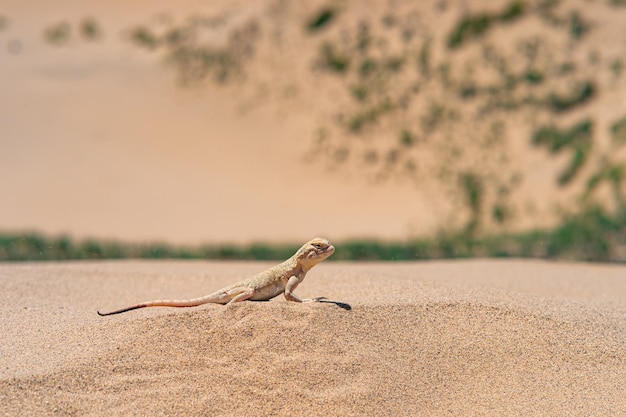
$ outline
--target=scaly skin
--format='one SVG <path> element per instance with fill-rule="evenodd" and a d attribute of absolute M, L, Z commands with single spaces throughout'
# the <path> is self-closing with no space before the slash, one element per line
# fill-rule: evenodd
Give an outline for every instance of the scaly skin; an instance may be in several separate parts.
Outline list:
<path fill-rule="evenodd" d="M 301 299 L 294 294 L 294 290 L 302 281 L 309 270 L 333 254 L 335 250 L 334 246 L 326 239 L 316 238 L 305 244 L 290 258 L 284 262 L 258 274 L 203 297 L 186 300 L 158 300 L 145 302 L 121 309 L 106 313 L 96 312 L 101 316 L 117 314 L 141 308 L 161 306 L 170 307 L 193 307 L 209 303 L 226 304 L 248 300 L 262 301 L 271 299 L 282 293 L 288 301 L 299 302 L 317 302 L 326 297 L 318 297 L 310 299 Z"/>

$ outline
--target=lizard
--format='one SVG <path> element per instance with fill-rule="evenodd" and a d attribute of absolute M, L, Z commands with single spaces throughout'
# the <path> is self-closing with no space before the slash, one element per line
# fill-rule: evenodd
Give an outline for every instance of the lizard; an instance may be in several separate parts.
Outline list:
<path fill-rule="evenodd" d="M 315 238 L 305 244 L 291 257 L 282 263 L 248 278 L 219 290 L 203 297 L 185 300 L 157 300 L 144 302 L 120 309 L 104 313 L 97 311 L 98 315 L 103 316 L 117 314 L 146 307 L 193 307 L 209 303 L 224 304 L 230 304 L 247 300 L 260 301 L 266 301 L 283 293 L 286 300 L 299 303 L 312 302 L 319 302 L 327 297 L 319 297 L 308 299 L 302 299 L 294 294 L 294 290 L 303 280 L 308 271 L 316 265 L 329 257 L 335 252 L 335 248 L 327 239 Z"/>

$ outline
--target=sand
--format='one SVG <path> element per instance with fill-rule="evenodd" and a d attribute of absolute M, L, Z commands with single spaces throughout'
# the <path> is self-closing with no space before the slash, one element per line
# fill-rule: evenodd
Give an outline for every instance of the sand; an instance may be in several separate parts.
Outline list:
<path fill-rule="evenodd" d="M 87 415 L 91 416 L 134 415 L 253 415 L 570 416 L 626 416 L 626 267 L 617 266 L 509 260 L 474 260 L 470 261 L 402 263 L 325 263 L 315 268 L 296 292 L 303 297 L 326 295 L 332 302 L 305 305 L 286 302 L 281 296 L 269 302 L 247 302 L 228 307 L 211 305 L 188 309 L 149 308 L 111 317 L 97 317 L 95 309 L 108 310 L 152 298 L 199 296 L 267 267 L 269 263 L 133 261 L 23 264 L 0 264 L 0 318 L 3 334 L 0 344 L 0 415 Z"/>
<path fill-rule="evenodd" d="M 0 15 L 9 20 L 8 27 L 0 32 L 0 175 L 10 181 L 0 181 L 0 231 L 33 230 L 50 235 L 68 234 L 80 239 L 91 238 L 131 241 L 162 241 L 179 244 L 274 242 L 299 242 L 304 237 L 323 235 L 334 239 L 367 236 L 389 239 L 413 237 L 417 232 L 430 231 L 443 207 L 429 190 L 417 190 L 412 184 L 390 182 L 383 187 L 362 180 L 359 172 L 341 174 L 313 161 L 310 151 L 319 116 L 308 103 L 282 102 L 280 112 L 272 102 L 244 113 L 239 109 L 250 94 L 257 95 L 257 84 L 181 88 L 159 53 L 150 53 L 130 44 L 124 34 L 131 28 L 152 23 L 166 15 L 183 19 L 195 14 L 212 16 L 226 12 L 237 15 L 250 7 L 256 13 L 274 1 L 145 1 L 61 0 L 52 5 L 45 1 L 4 0 Z M 75 25 L 87 16 L 95 18 L 105 34 L 99 42 L 87 42 L 74 35 L 70 44 L 58 48 L 45 42 L 42 31 L 61 21 Z M 19 55 L 10 55 L 5 44 L 18 39 L 24 47 Z M 310 66 L 308 54 L 296 60 Z M 317 213 L 302 222 L 302 213 Z M 309 84 L 310 70 L 302 84 Z M 299 198 L 285 198 L 294 192 Z M 301 47 L 302 52 L 317 49 Z"/>
<path fill-rule="evenodd" d="M 400 240 L 435 236 L 444 229 L 463 229 L 472 214 L 457 179 L 470 172 L 484 180 L 481 225 L 505 232 L 552 227 L 560 222 L 563 213 L 577 208 L 590 180 L 608 164 L 624 164 L 626 147 L 611 147 L 611 125 L 626 115 L 626 77 L 621 69 L 626 54 L 624 10 L 607 1 L 570 0 L 557 6 L 557 17 L 567 23 L 576 10 L 589 30 L 581 40 L 568 39 L 568 23 L 557 27 L 548 19 L 532 16 L 505 27 L 499 24 L 461 51 L 449 52 L 445 41 L 462 16 L 503 10 L 512 0 L 435 1 L 413 2 L 379 0 L 339 2 L 337 21 L 317 35 L 303 30 L 309 18 L 335 2 L 262 0 L 136 0 L 131 2 L 118 0 L 3 0 L 0 16 L 0 104 L 0 231 L 37 231 L 46 234 L 137 242 L 160 241 L 179 244 L 275 242 L 300 242 L 302 238 L 323 235 L 335 241 L 357 238 Z M 353 106 L 359 61 L 355 60 L 346 76 L 315 70 L 323 42 L 348 43 L 361 21 L 368 24 L 378 45 L 400 39 L 397 29 L 384 29 L 382 20 L 393 15 L 413 25 L 415 48 L 428 38 L 433 74 L 450 70 L 450 94 L 439 90 L 437 78 L 415 78 L 420 93 L 411 98 L 409 109 L 380 118 L 380 127 L 362 137 L 339 128 L 339 121 L 370 109 Z M 216 34 L 215 46 L 243 21 L 254 20 L 262 27 L 254 58 L 246 66 L 245 80 L 181 88 L 164 51 L 149 52 L 129 42 L 128 31 L 141 25 L 160 29 L 168 20 L 180 25 L 191 17 L 228 16 L 229 24 Z M 540 106 L 533 110 L 514 101 L 527 99 L 521 85 L 512 95 L 516 111 L 471 114 L 483 99 L 461 100 L 453 92 L 467 81 L 485 90 L 502 83 L 502 76 L 482 58 L 489 48 L 506 58 L 511 77 L 523 74 L 532 63 L 515 51 L 539 41 L 538 71 L 546 60 L 546 80 L 527 91 L 539 100 L 588 80 L 596 85 L 594 98 L 563 116 L 549 113 Z M 594 122 L 592 152 L 571 184 L 561 187 L 556 179 L 572 158 L 568 150 L 555 156 L 531 143 L 532 133 L 544 124 L 567 129 L 588 118 Z M 448 122 L 441 136 L 424 133 L 413 147 L 415 177 L 392 171 L 386 182 L 387 162 L 396 158 L 402 128 L 420 136 L 429 110 L 445 105 L 451 119 L 469 120 L 467 127 Z M 45 39 L 46 31 L 65 21 L 72 28 L 68 43 L 56 46 Z M 102 38 L 90 42 L 77 33 L 85 17 L 94 19 L 102 31 Z M 323 138 L 350 150 L 349 162 L 334 163 L 338 148 L 317 147 Z M 597 203 L 614 201 L 608 181 L 591 196 Z M 416 59 L 412 54 L 399 78 L 417 76 Z M 501 226 L 489 215 L 504 204 L 507 222 Z M 503 131 L 493 142 L 478 132 L 487 124 L 490 132 Z M 400 51 L 391 43 L 379 53 L 392 58 Z M 390 100 L 409 85 L 391 83 Z M 568 76 L 559 68 L 576 67 Z M 376 148 L 378 165 L 369 157 Z"/>

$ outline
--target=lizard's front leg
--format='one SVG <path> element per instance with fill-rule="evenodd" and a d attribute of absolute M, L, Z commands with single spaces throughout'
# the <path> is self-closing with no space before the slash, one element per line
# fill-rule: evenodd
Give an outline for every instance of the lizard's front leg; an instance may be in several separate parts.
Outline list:
<path fill-rule="evenodd" d="M 293 275 L 288 281 L 286 285 L 284 293 L 284 297 L 289 301 L 297 302 L 301 303 L 308 302 L 318 302 L 321 300 L 326 299 L 326 297 L 319 297 L 308 299 L 301 299 L 297 296 L 296 296 L 294 292 L 296 288 L 303 280 L 304 276 L 301 277 Z"/>

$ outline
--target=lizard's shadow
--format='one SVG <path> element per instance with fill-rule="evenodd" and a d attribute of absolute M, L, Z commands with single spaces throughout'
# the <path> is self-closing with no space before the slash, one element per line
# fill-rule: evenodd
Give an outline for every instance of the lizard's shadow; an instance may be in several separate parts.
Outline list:
<path fill-rule="evenodd" d="M 341 302 L 329 300 L 321 300 L 318 302 L 323 303 L 327 303 L 334 304 L 339 307 L 347 311 L 350 311 L 352 308 L 349 304 Z"/>
<path fill-rule="evenodd" d="M 349 304 L 341 302 L 329 300 L 320 300 L 317 302 L 321 303 L 325 303 L 334 304 L 339 307 L 349 312 L 352 308 Z M 252 302 L 267 302 L 270 300 L 252 300 Z"/>

